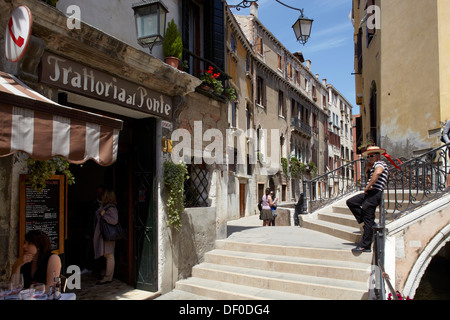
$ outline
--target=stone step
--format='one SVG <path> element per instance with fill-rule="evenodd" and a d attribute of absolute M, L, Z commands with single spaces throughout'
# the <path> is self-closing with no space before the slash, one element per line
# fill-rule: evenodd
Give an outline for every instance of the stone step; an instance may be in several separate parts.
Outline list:
<path fill-rule="evenodd" d="M 361 233 L 359 229 L 352 227 L 336 223 L 315 219 L 305 218 L 302 222 L 302 227 L 306 228 L 331 235 L 348 241 L 352 243 L 358 243 L 361 238 Z"/>
<path fill-rule="evenodd" d="M 187 279 L 180 280 L 176 283 L 177 297 L 179 299 L 184 299 L 183 293 L 185 293 L 187 298 L 198 297 L 198 299 L 235 300 L 304 300 L 325 299 L 302 295 L 297 293 L 290 293 L 281 291 L 230 283 L 194 277 L 191 277 Z M 166 294 L 157 299 L 161 300 L 166 299 Z"/>
<path fill-rule="evenodd" d="M 332 249 L 312 247 L 303 247 L 301 242 L 296 246 L 285 246 L 260 243 L 237 242 L 224 239 L 220 240 L 216 240 L 216 249 L 252 253 L 268 254 L 282 256 L 287 256 L 330 260 L 347 261 L 359 263 L 370 264 L 371 262 L 371 255 L 355 255 L 349 250 Z"/>
<path fill-rule="evenodd" d="M 355 229 L 359 229 L 359 225 L 353 215 L 346 214 L 342 213 L 318 213 L 318 220 L 331 222 L 334 223 L 343 225 L 355 228 Z"/>
<path fill-rule="evenodd" d="M 348 207 L 344 204 L 337 204 L 339 205 L 334 205 L 333 204 L 331 213 L 344 214 L 353 217 L 354 217 L 352 213 Z M 386 204 L 385 208 L 388 216 L 394 212 L 394 207 L 395 203 L 393 202 L 391 202 L 389 208 Z M 375 213 L 377 220 L 379 217 L 379 215 L 380 211 L 378 206 Z"/>
<path fill-rule="evenodd" d="M 192 277 L 223 282 L 258 288 L 285 292 L 289 293 L 328 299 L 366 299 L 368 292 L 368 283 L 358 281 L 344 280 L 288 273 L 222 265 L 213 264 L 205 262 L 195 266 L 192 270 Z"/>
<path fill-rule="evenodd" d="M 370 271 L 370 264 L 366 263 L 359 263 L 346 261 L 321 259 L 317 258 L 308 258 L 300 256 L 286 256 L 267 254 L 263 254 L 248 252 L 232 251 L 216 249 L 205 254 L 205 262 L 216 264 L 279 272 L 299 274 L 322 277 L 327 277 L 344 280 L 360 281 L 363 282 L 367 281 Z"/>

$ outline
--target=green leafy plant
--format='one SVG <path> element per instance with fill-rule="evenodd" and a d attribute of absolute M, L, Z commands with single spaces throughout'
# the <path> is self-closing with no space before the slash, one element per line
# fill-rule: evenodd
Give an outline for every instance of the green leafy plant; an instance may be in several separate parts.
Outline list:
<path fill-rule="evenodd" d="M 178 231 L 182 225 L 181 220 L 181 215 L 184 211 L 184 184 L 185 180 L 189 178 L 186 164 L 181 162 L 177 164 L 167 160 L 164 164 L 164 185 L 167 191 L 168 196 L 167 207 L 167 226 L 174 227 Z"/>
<path fill-rule="evenodd" d="M 315 163 L 311 161 L 308 164 L 309 170 L 313 176 L 317 173 L 317 167 Z"/>
<path fill-rule="evenodd" d="M 289 175 L 288 168 L 289 164 L 287 159 L 283 157 L 281 159 L 282 168 L 283 172 L 286 176 L 287 178 Z"/>
<path fill-rule="evenodd" d="M 229 86 L 224 89 L 224 95 L 231 101 L 235 101 L 237 98 L 235 89 Z"/>
<path fill-rule="evenodd" d="M 301 177 L 305 172 L 306 171 L 306 167 L 305 164 L 304 164 L 295 157 L 293 157 L 290 159 L 291 167 L 291 171 L 292 177 L 297 178 Z"/>
<path fill-rule="evenodd" d="M 42 192 L 46 185 L 46 181 L 50 179 L 52 175 L 58 174 L 63 174 L 66 176 L 68 185 L 71 185 L 75 183 L 75 179 L 73 175 L 69 169 L 69 162 L 61 157 L 54 157 L 53 159 L 44 161 L 37 160 L 29 158 L 27 161 L 28 171 L 28 181 L 35 190 Z"/>
<path fill-rule="evenodd" d="M 178 30 L 177 26 L 173 19 L 168 23 L 165 36 L 163 43 L 163 55 L 166 57 L 174 57 L 180 59 L 182 55 L 183 49 L 183 45 L 180 33 Z"/>

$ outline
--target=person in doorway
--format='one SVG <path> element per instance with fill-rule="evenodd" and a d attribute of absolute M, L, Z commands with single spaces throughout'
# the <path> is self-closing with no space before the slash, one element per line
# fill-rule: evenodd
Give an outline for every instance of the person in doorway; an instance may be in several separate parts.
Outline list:
<path fill-rule="evenodd" d="M 88 239 L 87 262 L 88 260 L 87 266 L 99 280 L 103 278 L 101 273 L 104 268 L 105 261 L 103 256 L 97 259 L 94 259 L 94 253 L 93 240 L 95 231 L 96 221 L 96 213 L 98 209 L 102 207 L 102 198 L 104 191 L 105 187 L 102 185 L 98 185 L 96 189 L 96 198 L 90 202 L 89 211 L 89 217 L 87 235 Z"/>
<path fill-rule="evenodd" d="M 277 204 L 278 198 L 275 198 L 274 196 L 274 192 L 272 191 L 270 191 L 270 198 L 273 199 L 274 199 L 271 206 L 272 216 L 271 226 L 275 226 L 275 221 L 278 214 L 277 213 Z"/>
<path fill-rule="evenodd" d="M 106 269 L 105 276 L 96 284 L 106 284 L 112 282 L 114 272 L 115 264 L 114 252 L 115 246 L 115 241 L 107 241 L 103 239 L 100 229 L 100 219 L 104 219 L 108 223 L 114 225 L 118 223 L 118 214 L 116 197 L 114 191 L 110 189 L 106 189 L 103 193 L 102 198 L 102 204 L 96 213 L 96 221 L 93 238 L 94 254 L 94 258 L 97 259 L 104 256 L 106 260 Z"/>
<path fill-rule="evenodd" d="M 294 222 L 295 226 L 300 226 L 299 215 L 300 214 L 302 213 L 303 207 L 303 198 L 304 196 L 302 192 L 300 195 L 300 197 L 296 205 L 295 204 Z"/>
<path fill-rule="evenodd" d="M 23 277 L 23 288 L 29 288 L 32 284 L 39 283 L 45 284 L 45 288 L 47 293 L 49 292 L 51 287 L 55 285 L 54 279 L 60 275 L 61 267 L 61 261 L 59 256 L 51 252 L 51 243 L 50 239 L 46 233 L 40 230 L 31 230 L 25 235 L 25 239 L 23 247 L 23 254 L 17 259 L 13 265 L 11 279 L 18 278 L 22 273 Z"/>
<path fill-rule="evenodd" d="M 270 226 L 271 222 L 273 218 L 271 207 L 274 204 L 270 195 L 270 190 L 271 189 L 267 188 L 262 198 L 262 209 L 260 217 L 261 220 L 263 220 L 263 226 Z"/>
<path fill-rule="evenodd" d="M 375 223 L 375 216 L 376 208 L 380 203 L 388 178 L 388 168 L 385 162 L 380 159 L 382 154 L 383 154 L 387 151 L 376 146 L 370 146 L 362 155 L 363 157 L 367 157 L 368 162 L 366 166 L 366 175 L 368 175 L 368 182 L 363 193 L 357 195 L 347 200 L 347 205 L 355 217 L 358 223 L 360 224 L 364 223 L 362 242 L 355 248 L 351 250 L 354 252 L 371 252 L 371 246 L 373 239 L 373 227 Z"/>
<path fill-rule="evenodd" d="M 450 118 L 446 123 L 443 130 L 442 135 L 445 145 L 446 144 L 450 143 Z M 450 168 L 449 171 L 447 175 L 446 187 L 446 191 L 450 191 Z M 448 148 L 448 155 L 450 159 L 450 148 Z"/>

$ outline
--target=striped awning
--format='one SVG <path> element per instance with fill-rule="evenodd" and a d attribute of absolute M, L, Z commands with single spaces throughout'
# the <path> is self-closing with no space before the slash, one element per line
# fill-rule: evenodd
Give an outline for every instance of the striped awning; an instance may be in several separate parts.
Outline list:
<path fill-rule="evenodd" d="M 0 71 L 0 157 L 9 155 L 19 151 L 25 152 L 35 159 L 40 160 L 47 160 L 60 155 L 72 163 L 81 164 L 91 159 L 103 166 L 108 166 L 115 162 L 117 156 L 119 133 L 124 123 L 120 120 L 81 110 L 60 105 L 34 91 L 12 75 Z"/>

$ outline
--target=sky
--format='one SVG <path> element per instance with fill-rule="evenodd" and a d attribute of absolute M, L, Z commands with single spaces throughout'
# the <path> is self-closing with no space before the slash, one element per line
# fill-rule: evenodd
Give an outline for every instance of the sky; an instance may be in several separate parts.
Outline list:
<path fill-rule="evenodd" d="M 314 20 L 310 38 L 304 46 L 296 40 L 292 26 L 300 15 L 300 12 L 286 7 L 274 0 L 258 0 L 258 18 L 273 35 L 292 53 L 302 51 L 305 60 L 311 60 L 311 70 L 313 74 L 319 74 L 319 80 L 327 79 L 327 83 L 331 83 L 349 102 L 353 107 L 352 114 L 359 114 L 359 108 L 355 100 L 355 86 L 354 65 L 354 56 L 353 27 L 349 17 L 352 7 L 352 0 L 279 0 L 287 5 L 300 9 L 304 9 L 304 16 Z M 239 11 L 232 9 L 233 13 L 237 15 L 246 15 L 250 14 L 250 9 L 243 9 Z M 227 4 L 232 5 L 241 2 L 241 0 L 228 0 Z"/>

